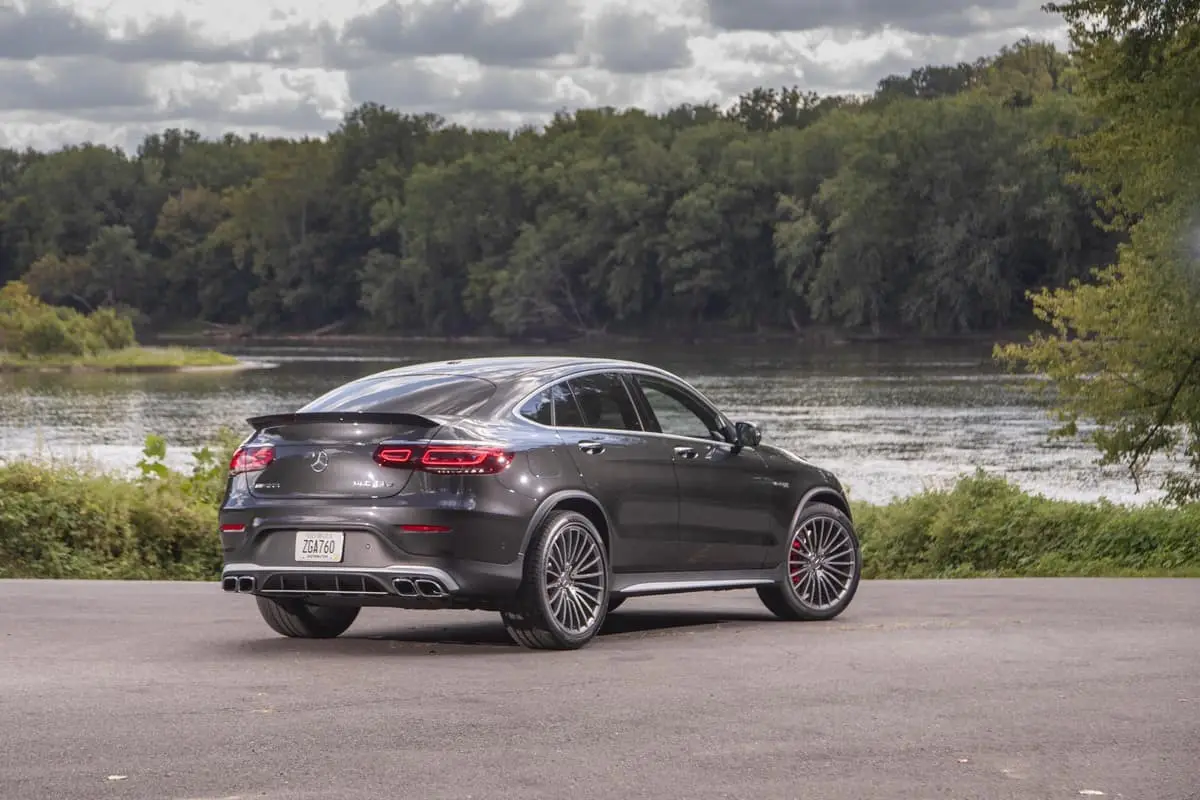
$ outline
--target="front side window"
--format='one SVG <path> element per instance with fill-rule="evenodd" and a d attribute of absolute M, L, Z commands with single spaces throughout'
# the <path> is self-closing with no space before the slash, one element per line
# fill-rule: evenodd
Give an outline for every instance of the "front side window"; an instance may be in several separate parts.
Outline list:
<path fill-rule="evenodd" d="M 684 392 L 665 381 L 637 374 L 634 379 L 645 397 L 663 433 L 677 436 L 722 441 L 726 441 L 721 421 L 717 415 Z"/>

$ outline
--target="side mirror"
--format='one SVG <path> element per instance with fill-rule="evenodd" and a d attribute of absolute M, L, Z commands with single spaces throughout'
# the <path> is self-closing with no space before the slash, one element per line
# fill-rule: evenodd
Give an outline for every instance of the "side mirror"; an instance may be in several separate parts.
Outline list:
<path fill-rule="evenodd" d="M 735 424 L 735 444 L 742 447 L 754 447 L 758 446 L 762 438 L 762 433 L 756 424 L 751 422 L 740 421 Z"/>

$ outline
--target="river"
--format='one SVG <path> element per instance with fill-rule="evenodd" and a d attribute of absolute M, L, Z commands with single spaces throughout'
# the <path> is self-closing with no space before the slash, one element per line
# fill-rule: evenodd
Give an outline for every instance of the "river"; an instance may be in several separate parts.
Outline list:
<path fill-rule="evenodd" d="M 986 345 L 848 345 L 825 348 L 774 345 L 618 346 L 601 344 L 553 348 L 452 344 L 297 346 L 265 342 L 220 349 L 272 367 L 241 372 L 199 374 L 0 374 L 0 458 L 27 457 L 82 460 L 107 468 L 130 469 L 137 463 L 146 434 L 157 433 L 168 440 L 168 463 L 186 467 L 192 450 L 224 424 L 246 431 L 245 418 L 260 413 L 291 410 L 344 381 L 395 365 L 431 359 L 512 353 L 622 356 L 660 365 L 693 382 L 732 417 L 760 422 L 766 439 L 838 471 L 854 498 L 878 503 L 950 482 L 958 475 L 979 468 L 1006 475 L 1029 490 L 1060 498 L 1139 503 L 1159 497 L 1154 480 L 1138 492 L 1122 467 L 1098 468 L 1095 451 L 1085 442 L 1048 442 L 1053 422 L 1019 378 L 1005 374 L 993 361 Z"/>

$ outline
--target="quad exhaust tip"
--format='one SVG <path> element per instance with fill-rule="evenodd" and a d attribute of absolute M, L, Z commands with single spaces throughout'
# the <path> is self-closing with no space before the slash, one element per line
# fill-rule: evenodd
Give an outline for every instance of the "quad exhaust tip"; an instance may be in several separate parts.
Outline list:
<path fill-rule="evenodd" d="M 423 597 L 432 598 L 438 598 L 446 596 L 447 593 L 442 585 L 438 582 L 434 580 L 425 578 L 418 578 L 413 582 L 417 590 Z"/>
<path fill-rule="evenodd" d="M 429 599 L 443 598 L 448 596 L 448 593 L 441 583 L 433 579 L 427 578 L 395 578 L 392 584 L 399 595 L 405 597 L 421 597 Z"/>
<path fill-rule="evenodd" d="M 255 586 L 255 578 L 251 576 L 227 576 L 222 579 L 222 589 L 226 592 L 253 593 Z"/>
<path fill-rule="evenodd" d="M 238 578 L 237 585 L 237 591 L 244 593 L 250 593 L 254 591 L 255 585 L 255 581 L 254 577 L 248 576 L 242 576 Z"/>
<path fill-rule="evenodd" d="M 227 592 L 237 592 L 237 577 L 229 576 L 222 579 L 222 589 Z"/>

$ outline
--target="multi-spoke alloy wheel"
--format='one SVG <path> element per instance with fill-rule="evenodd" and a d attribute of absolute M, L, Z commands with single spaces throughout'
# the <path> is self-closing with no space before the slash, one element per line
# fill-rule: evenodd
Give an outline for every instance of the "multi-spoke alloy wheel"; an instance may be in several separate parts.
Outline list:
<path fill-rule="evenodd" d="M 545 569 L 545 598 L 555 618 L 563 628 L 573 634 L 583 633 L 593 626 L 600 614 L 605 578 L 603 567 L 602 545 L 594 538 L 590 530 L 575 522 L 567 522 L 552 532 Z"/>
<path fill-rule="evenodd" d="M 827 620 L 838 616 L 849 604 L 857 590 L 861 568 L 861 550 L 852 522 L 843 512 L 826 504 L 814 503 L 805 507 L 788 542 L 784 568 L 784 577 L 778 584 L 761 588 L 758 593 L 765 605 L 779 617 L 797 620 Z"/>
<path fill-rule="evenodd" d="M 569 511 L 557 511 L 551 513 L 534 534 L 526 564 L 526 575 L 515 608 L 504 612 L 502 617 L 511 637 L 522 646 L 540 649 L 574 649 L 584 645 L 598 632 L 607 614 L 609 599 L 609 565 L 604 543 L 594 524 L 585 515 Z"/>

